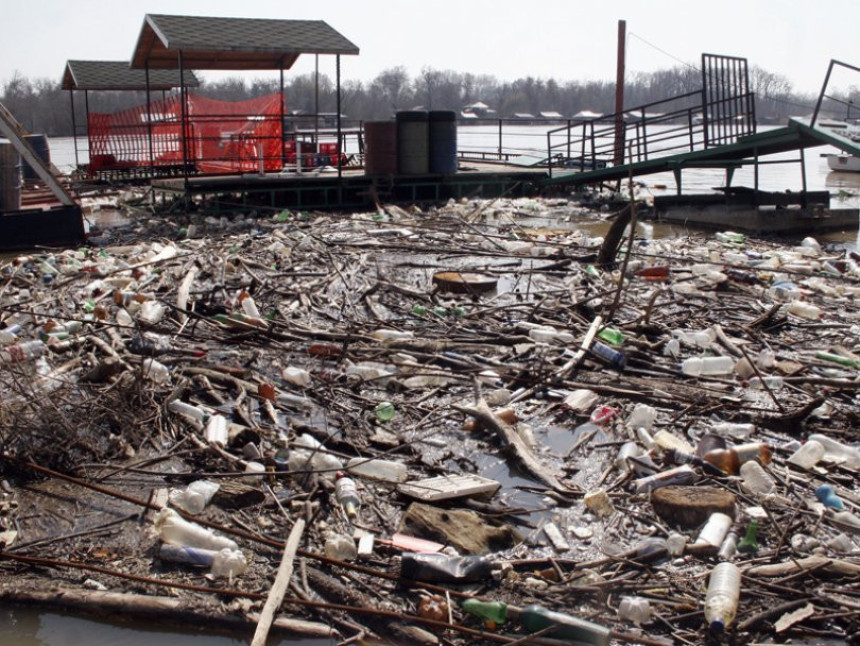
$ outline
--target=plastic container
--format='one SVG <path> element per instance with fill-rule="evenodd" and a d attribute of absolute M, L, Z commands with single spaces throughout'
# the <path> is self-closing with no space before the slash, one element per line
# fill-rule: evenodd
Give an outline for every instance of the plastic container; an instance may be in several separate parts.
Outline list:
<path fill-rule="evenodd" d="M 678 339 L 682 345 L 694 347 L 701 349 L 706 349 L 712 345 L 716 339 L 716 333 L 711 329 L 698 331 L 694 330 L 674 330 L 672 333 L 674 338 Z"/>
<path fill-rule="evenodd" d="M 379 422 L 387 422 L 392 420 L 396 412 L 394 406 L 391 402 L 383 401 L 385 402 L 380 402 L 375 406 L 374 411 L 376 417 Z"/>
<path fill-rule="evenodd" d="M 400 569 L 401 578 L 410 580 L 437 583 L 460 583 L 483 582 L 490 578 L 493 567 L 492 562 L 483 556 L 472 555 L 462 556 L 451 556 L 440 553 L 415 553 L 407 552 L 402 555 Z"/>
<path fill-rule="evenodd" d="M 737 550 L 737 544 L 738 536 L 736 532 L 730 531 L 724 539 L 717 553 L 717 558 L 722 561 L 731 560 Z"/>
<path fill-rule="evenodd" d="M 653 441 L 658 450 L 662 452 L 679 451 L 683 453 L 690 454 L 694 453 L 695 449 L 687 440 L 666 430 L 661 430 L 653 435 Z"/>
<path fill-rule="evenodd" d="M 740 593 L 741 572 L 732 562 L 724 561 L 715 566 L 711 573 L 705 599 L 705 618 L 708 623 L 711 633 L 720 634 L 733 622 L 737 612 Z"/>
<path fill-rule="evenodd" d="M 600 339 L 611 345 L 618 346 L 622 345 L 625 339 L 625 337 L 623 333 L 617 330 L 610 328 L 604 328 L 597 335 Z"/>
<path fill-rule="evenodd" d="M 731 231 L 715 232 L 715 239 L 720 242 L 734 244 L 743 244 L 746 240 L 746 236 L 740 233 Z"/>
<path fill-rule="evenodd" d="M 844 511 L 844 505 L 840 497 L 838 496 L 830 485 L 824 484 L 815 489 L 815 497 L 826 507 L 840 511 Z"/>
<path fill-rule="evenodd" d="M 694 357 L 686 359 L 681 363 L 680 368 L 683 373 L 690 376 L 707 376 L 728 375 L 733 373 L 735 363 L 732 358 L 724 356 L 718 357 Z"/>
<path fill-rule="evenodd" d="M 684 554 L 687 543 L 687 538 L 685 535 L 678 532 L 671 532 L 666 540 L 667 552 L 671 557 L 676 558 Z"/>
<path fill-rule="evenodd" d="M 624 443 L 620 448 L 614 462 L 616 468 L 626 473 L 631 472 L 631 467 L 628 458 L 640 455 L 643 452 L 636 442 L 630 441 Z"/>
<path fill-rule="evenodd" d="M 695 545 L 706 546 L 712 546 L 715 550 L 720 547 L 728 532 L 732 524 L 732 518 L 724 513 L 716 512 L 710 515 L 708 520 L 702 528 L 695 542 Z"/>
<path fill-rule="evenodd" d="M 159 547 L 159 556 L 162 560 L 202 567 L 210 567 L 213 575 L 217 577 L 232 577 L 240 575 L 247 569 L 247 560 L 241 551 L 226 548 L 218 551 L 164 543 Z"/>
<path fill-rule="evenodd" d="M 748 438 L 755 430 L 755 425 L 751 423 L 737 423 L 720 421 L 713 423 L 711 427 L 712 432 L 724 436 L 728 436 L 739 439 Z"/>
<path fill-rule="evenodd" d="M 350 519 L 356 518 L 361 500 L 354 480 L 341 473 L 336 474 L 335 487 L 336 498 L 338 502 L 344 509 Z"/>
<path fill-rule="evenodd" d="M 238 550 L 224 549 L 217 552 L 214 557 L 211 568 L 211 573 L 216 577 L 228 577 L 231 581 L 234 576 L 238 576 L 245 572 L 247 568 L 247 562 L 243 553 Z"/>
<path fill-rule="evenodd" d="M 145 325 L 153 326 L 158 324 L 163 320 L 165 313 L 165 306 L 158 301 L 148 300 L 142 303 L 138 312 L 137 317 L 139 322 Z"/>
<path fill-rule="evenodd" d="M 201 407 L 184 402 L 180 400 L 172 400 L 167 405 L 167 409 L 171 412 L 182 416 L 191 421 L 202 424 L 206 422 L 209 416 Z"/>
<path fill-rule="evenodd" d="M 760 390 L 768 389 L 772 391 L 781 389 L 784 385 L 784 380 L 782 376 L 776 375 L 770 375 L 761 377 L 757 376 L 750 378 L 748 382 L 748 386 L 753 389 Z"/>
<path fill-rule="evenodd" d="M 848 367 L 855 368 L 855 369 L 860 368 L 860 361 L 840 355 L 822 351 L 820 351 L 815 354 L 815 358 L 825 361 L 827 361 Z"/>
<path fill-rule="evenodd" d="M 371 337 L 378 341 L 402 340 L 411 339 L 415 336 L 411 331 L 402 331 L 390 329 L 382 329 L 378 329 L 370 333 Z"/>
<path fill-rule="evenodd" d="M 787 458 L 787 462 L 795 466 L 805 469 L 810 469 L 816 465 L 825 455 L 825 450 L 823 445 L 816 440 L 810 439 L 798 448 L 792 455 Z"/>
<path fill-rule="evenodd" d="M 406 465 L 400 462 L 387 460 L 357 457 L 349 460 L 346 467 L 348 472 L 351 474 L 370 479 L 393 483 L 401 483 L 406 481 L 408 477 L 407 469 Z"/>
<path fill-rule="evenodd" d="M 200 514 L 206 507 L 220 487 L 218 483 L 205 480 L 199 480 L 189 484 L 184 490 L 178 489 L 171 490 L 169 494 L 169 502 L 175 507 L 194 515 Z"/>
<path fill-rule="evenodd" d="M 211 530 L 194 523 L 185 520 L 173 509 L 166 508 L 159 511 L 155 518 L 155 525 L 163 542 L 175 545 L 194 547 L 218 551 L 225 549 L 237 550 L 238 546 L 233 540 L 216 534 Z"/>
<path fill-rule="evenodd" d="M 311 384 L 311 375 L 307 370 L 290 366 L 288 366 L 282 370 L 282 378 L 287 382 L 296 386 L 303 388 L 309 387 Z"/>

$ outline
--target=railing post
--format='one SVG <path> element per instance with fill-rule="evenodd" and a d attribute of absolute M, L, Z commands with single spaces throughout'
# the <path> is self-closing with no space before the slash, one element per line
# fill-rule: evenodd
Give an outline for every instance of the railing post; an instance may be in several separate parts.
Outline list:
<path fill-rule="evenodd" d="M 827 87 L 829 83 L 829 80 L 835 61 L 831 58 L 823 85 L 816 104 L 810 124 L 811 127 L 815 125 Z"/>
<path fill-rule="evenodd" d="M 498 157 L 501 162 L 503 152 L 502 127 L 502 121 L 501 117 L 498 121 Z"/>

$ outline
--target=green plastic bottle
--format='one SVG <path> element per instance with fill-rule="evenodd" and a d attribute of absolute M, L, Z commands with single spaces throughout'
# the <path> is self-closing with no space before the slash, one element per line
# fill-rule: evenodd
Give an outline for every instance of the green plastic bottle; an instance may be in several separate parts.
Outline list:
<path fill-rule="evenodd" d="M 757 541 L 758 521 L 752 520 L 744 537 L 737 545 L 737 551 L 743 553 L 756 553 L 759 548 Z"/>
<path fill-rule="evenodd" d="M 503 623 L 509 619 L 517 621 L 529 633 L 547 630 L 542 635 L 550 639 L 569 640 L 596 646 L 609 646 L 611 633 L 609 628 L 566 614 L 550 610 L 538 605 L 531 605 L 521 608 L 500 602 L 484 602 L 473 599 L 469 599 L 463 602 L 463 609 L 471 613 L 498 624 Z"/>
<path fill-rule="evenodd" d="M 394 418 L 395 412 L 395 406 L 390 402 L 385 401 L 377 404 L 374 410 L 378 421 L 383 422 L 387 422 Z"/>
<path fill-rule="evenodd" d="M 860 362 L 854 359 L 840 355 L 821 351 L 816 353 L 815 357 L 822 360 L 836 363 L 845 366 L 853 368 L 860 368 Z"/>
<path fill-rule="evenodd" d="M 414 304 L 411 309 L 412 313 L 417 316 L 423 316 L 427 314 L 427 308 L 420 304 Z"/>
<path fill-rule="evenodd" d="M 625 338 L 623 334 L 619 331 L 611 328 L 604 328 L 597 335 L 600 339 L 612 345 L 619 346 L 622 344 Z"/>

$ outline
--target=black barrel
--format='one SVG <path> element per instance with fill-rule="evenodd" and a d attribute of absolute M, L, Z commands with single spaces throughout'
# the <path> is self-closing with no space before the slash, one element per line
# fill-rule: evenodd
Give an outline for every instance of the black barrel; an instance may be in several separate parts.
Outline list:
<path fill-rule="evenodd" d="M 397 132 L 397 146 L 398 168 L 399 173 L 408 175 L 417 174 L 426 174 L 429 170 L 429 140 L 428 113 L 423 111 L 401 111 L 396 114 Z"/>
<path fill-rule="evenodd" d="M 370 121 L 364 123 L 365 167 L 365 174 L 370 175 L 393 175 L 398 172 L 397 155 L 397 123 L 393 121 Z"/>
<path fill-rule="evenodd" d="M 50 150 L 47 136 L 43 134 L 33 134 L 25 136 L 25 138 L 36 153 L 39 158 L 41 158 L 50 168 Z M 39 178 L 35 170 L 26 162 L 23 165 L 23 180 L 38 180 Z"/>
<path fill-rule="evenodd" d="M 16 211 L 20 209 L 20 164 L 19 155 L 11 143 L 7 142 L 0 142 L 0 211 Z"/>
<path fill-rule="evenodd" d="M 429 126 L 429 169 L 430 173 L 453 174 L 457 172 L 457 116 L 455 111 L 430 111 L 428 116 Z"/>

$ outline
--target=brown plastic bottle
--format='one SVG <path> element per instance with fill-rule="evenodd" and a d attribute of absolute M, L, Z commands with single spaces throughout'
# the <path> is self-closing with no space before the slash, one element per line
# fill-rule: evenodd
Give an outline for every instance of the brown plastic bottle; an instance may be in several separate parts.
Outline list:
<path fill-rule="evenodd" d="M 757 442 L 743 444 L 727 449 L 716 449 L 708 452 L 701 458 L 730 476 L 739 474 L 740 465 L 751 460 L 758 459 L 764 464 L 770 463 L 772 454 L 770 446 L 765 443 Z"/>

